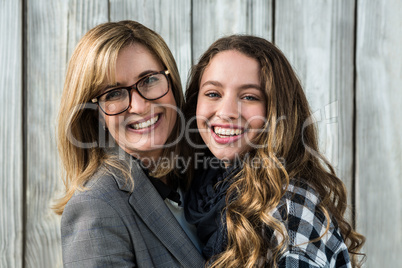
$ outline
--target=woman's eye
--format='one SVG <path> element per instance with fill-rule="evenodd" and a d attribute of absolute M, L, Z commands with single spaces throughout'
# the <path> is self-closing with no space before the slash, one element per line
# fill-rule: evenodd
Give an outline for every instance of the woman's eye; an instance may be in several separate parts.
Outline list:
<path fill-rule="evenodd" d="M 248 95 L 244 97 L 243 98 L 243 99 L 251 101 L 259 100 L 257 97 L 249 95 Z"/>
<path fill-rule="evenodd" d="M 207 93 L 204 95 L 210 98 L 215 98 L 219 97 L 219 94 L 215 92 L 209 92 L 211 93 Z"/>
<path fill-rule="evenodd" d="M 119 100 L 123 95 L 123 89 L 118 89 L 114 90 L 106 94 L 105 95 L 105 99 L 106 101 L 110 101 Z"/>
<path fill-rule="evenodd" d="M 156 83 L 159 81 L 158 77 L 154 75 L 152 75 L 147 77 L 146 77 L 141 84 L 144 85 L 148 86 Z"/>

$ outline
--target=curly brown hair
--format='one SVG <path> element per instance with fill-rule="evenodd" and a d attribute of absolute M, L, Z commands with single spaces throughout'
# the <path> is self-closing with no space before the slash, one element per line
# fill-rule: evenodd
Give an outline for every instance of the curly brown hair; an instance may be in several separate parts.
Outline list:
<path fill-rule="evenodd" d="M 288 236 L 281 226 L 280 222 L 269 214 L 279 203 L 285 192 L 291 178 L 301 178 L 315 189 L 319 195 L 321 201 L 319 207 L 323 212 L 329 222 L 330 218 L 336 221 L 350 253 L 353 266 L 361 267 L 357 257 L 365 240 L 364 236 L 356 232 L 344 215 L 347 205 L 347 196 L 346 189 L 342 181 L 336 176 L 333 168 L 327 160 L 319 152 L 315 124 L 306 124 L 311 116 L 310 108 L 300 82 L 290 64 L 282 52 L 273 44 L 267 40 L 254 36 L 234 35 L 222 38 L 213 43 L 201 57 L 198 64 L 192 68 L 186 92 L 186 103 L 184 111 L 187 118 L 193 118 L 196 114 L 197 100 L 201 79 L 206 68 L 214 56 L 223 51 L 235 50 L 258 61 L 260 68 L 261 85 L 264 91 L 267 103 L 267 120 L 263 130 L 256 138 L 253 144 L 266 145 L 248 152 L 250 158 L 256 157 L 265 162 L 257 169 L 246 161 L 237 179 L 227 191 L 226 220 L 228 234 L 228 244 L 224 252 L 214 257 L 210 261 L 211 267 L 252 267 L 259 266 L 262 259 L 273 267 L 277 267 L 277 261 L 285 249 Z M 272 245 L 262 235 L 264 226 L 274 230 L 284 238 L 278 245 Z M 202 140 L 198 133 L 193 133 L 191 139 L 200 145 Z M 267 252 L 272 252 L 271 258 L 266 260 Z M 195 121 L 193 121 L 192 128 L 196 128 Z"/>

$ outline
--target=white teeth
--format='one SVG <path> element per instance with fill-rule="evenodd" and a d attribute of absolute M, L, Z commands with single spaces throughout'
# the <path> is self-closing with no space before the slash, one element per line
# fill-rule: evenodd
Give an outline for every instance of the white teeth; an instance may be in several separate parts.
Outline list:
<path fill-rule="evenodd" d="M 146 121 L 141 123 L 135 124 L 134 124 L 131 126 L 135 129 L 141 129 L 149 127 L 157 122 L 159 118 L 159 115 L 158 115 L 154 117 L 149 120 Z"/>
<path fill-rule="evenodd" d="M 228 128 L 214 127 L 214 131 L 217 135 L 221 137 L 222 136 L 236 136 L 242 134 L 243 132 L 242 130 L 237 128 L 235 129 Z"/>

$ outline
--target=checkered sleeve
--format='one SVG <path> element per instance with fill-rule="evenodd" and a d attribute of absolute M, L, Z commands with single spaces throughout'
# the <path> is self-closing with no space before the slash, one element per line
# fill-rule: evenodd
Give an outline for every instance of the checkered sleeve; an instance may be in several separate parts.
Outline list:
<path fill-rule="evenodd" d="M 274 210 L 272 215 L 282 223 L 287 232 L 289 239 L 286 251 L 281 257 L 278 264 L 280 268 L 297 268 L 334 267 L 349 268 L 351 265 L 347 248 L 340 233 L 339 229 L 334 221 L 330 221 L 329 226 L 329 230 L 325 233 L 328 222 L 324 214 L 318 206 L 320 201 L 318 195 L 312 188 L 305 184 L 297 183 L 292 179 L 287 190 L 278 207 Z M 274 232 L 273 238 L 278 242 L 278 235 Z"/>

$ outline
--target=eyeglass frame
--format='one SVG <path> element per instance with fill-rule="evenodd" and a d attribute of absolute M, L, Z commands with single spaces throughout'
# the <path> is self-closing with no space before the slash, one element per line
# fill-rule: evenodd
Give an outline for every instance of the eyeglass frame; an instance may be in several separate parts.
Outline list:
<path fill-rule="evenodd" d="M 162 70 L 164 71 L 150 73 L 140 78 L 137 82 L 130 86 L 119 86 L 111 88 L 96 97 L 91 99 L 92 103 L 96 103 L 102 112 L 107 115 L 110 116 L 118 115 L 128 110 L 130 106 L 132 94 L 132 90 L 135 89 L 140 96 L 144 99 L 150 101 L 158 100 L 159 99 L 163 97 L 169 92 L 170 88 L 170 81 L 168 75 L 170 74 L 169 70 Z M 118 113 L 114 114 L 110 114 L 105 112 L 102 108 L 99 103 L 99 98 L 108 93 L 117 89 L 124 89 L 128 91 L 129 100 L 129 104 L 126 109 Z M 153 75 L 157 75 L 158 74 L 163 74 L 167 80 L 168 83 L 168 87 L 166 92 L 162 95 L 156 98 L 151 99 L 144 97 L 138 89 L 137 84 L 141 82 L 145 79 Z"/>

